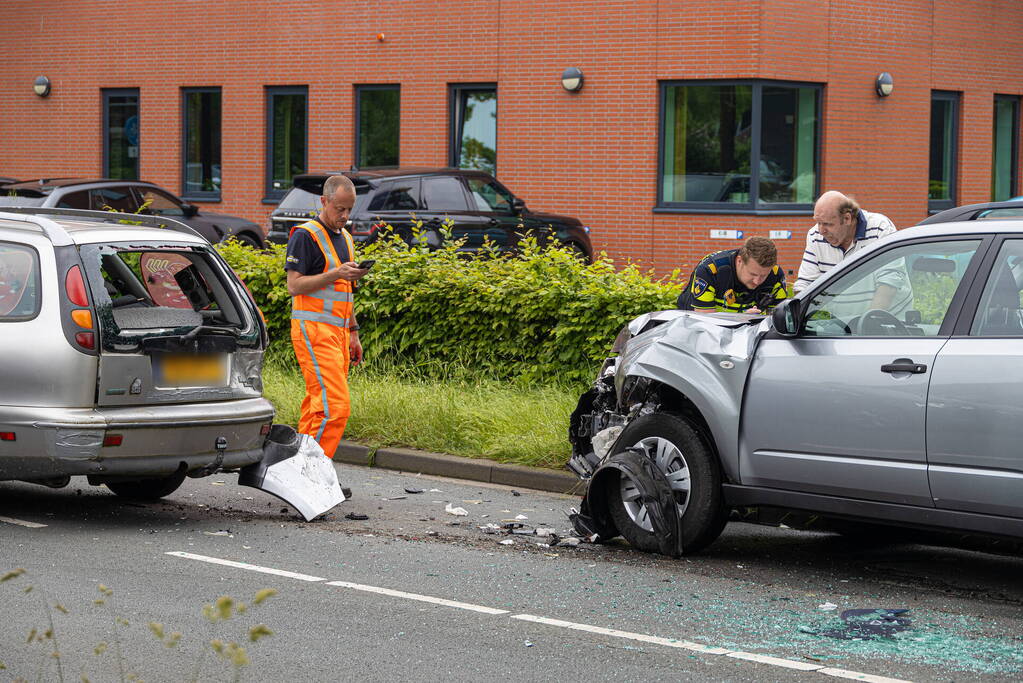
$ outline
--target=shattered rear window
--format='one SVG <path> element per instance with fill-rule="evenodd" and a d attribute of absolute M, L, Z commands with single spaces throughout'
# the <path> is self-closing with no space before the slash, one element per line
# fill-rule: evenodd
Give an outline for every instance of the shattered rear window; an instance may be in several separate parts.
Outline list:
<path fill-rule="evenodd" d="M 237 336 L 258 334 L 258 329 L 243 312 L 232 274 L 227 272 L 208 247 L 159 244 L 111 244 L 83 246 L 81 251 L 99 316 L 103 348 L 107 350 L 129 350 L 138 346 L 144 337 L 172 334 L 183 334 L 201 327 L 203 331 L 218 332 Z"/>
<path fill-rule="evenodd" d="M 38 255 L 34 249 L 25 245 L 0 242 L 0 322 L 22 321 L 35 317 L 39 311 L 40 299 Z"/>

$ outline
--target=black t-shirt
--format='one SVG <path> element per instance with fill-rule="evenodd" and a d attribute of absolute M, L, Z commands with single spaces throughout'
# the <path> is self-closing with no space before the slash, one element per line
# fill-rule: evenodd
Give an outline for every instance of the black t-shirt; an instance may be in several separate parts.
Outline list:
<path fill-rule="evenodd" d="M 304 229 L 296 229 L 288 241 L 286 254 L 285 269 L 296 271 L 302 275 L 316 275 L 326 271 L 326 263 L 322 251 L 308 231 Z M 350 261 L 354 258 L 348 252 L 347 242 L 342 232 L 335 232 L 328 229 L 323 229 L 331 241 L 340 261 L 337 265 Z"/>

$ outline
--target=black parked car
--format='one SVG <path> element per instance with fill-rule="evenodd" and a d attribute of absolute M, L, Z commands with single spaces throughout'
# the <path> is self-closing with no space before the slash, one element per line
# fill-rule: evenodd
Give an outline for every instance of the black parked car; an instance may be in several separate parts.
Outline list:
<path fill-rule="evenodd" d="M 592 259 L 592 247 L 589 237 L 589 228 L 573 217 L 530 211 L 522 200 L 516 197 L 490 174 L 480 171 L 451 168 L 397 168 L 388 169 L 295 175 L 294 185 L 271 216 L 271 228 L 267 237 L 270 242 L 287 243 L 291 229 L 319 212 L 323 184 L 330 175 L 342 174 L 350 177 L 356 186 L 357 197 L 350 219 L 349 229 L 357 243 L 376 239 L 384 225 L 389 225 L 405 239 L 412 240 L 413 215 L 424 223 L 429 243 L 439 239 L 437 230 L 448 218 L 453 222 L 452 238 L 465 238 L 464 250 L 475 251 L 483 246 L 485 236 L 501 251 L 514 251 L 523 233 L 536 236 L 541 244 L 556 241 L 569 246 L 588 262 Z"/>
<path fill-rule="evenodd" d="M 184 201 L 173 194 L 153 184 L 139 181 L 71 178 L 54 178 L 20 181 L 0 185 L 0 212 L 3 206 L 23 206 L 96 210 L 113 210 L 171 217 L 186 224 L 213 244 L 233 235 L 244 244 L 260 248 L 265 247 L 264 231 L 257 224 L 243 218 L 210 212 L 200 212 L 197 207 Z"/>

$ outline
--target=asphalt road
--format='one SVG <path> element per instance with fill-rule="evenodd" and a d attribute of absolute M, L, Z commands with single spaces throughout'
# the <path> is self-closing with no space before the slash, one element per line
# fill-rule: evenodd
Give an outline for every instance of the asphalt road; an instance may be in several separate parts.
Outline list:
<path fill-rule="evenodd" d="M 132 505 L 84 482 L 59 490 L 12 482 L 0 482 L 0 576 L 21 567 L 25 573 L 0 583 L 0 680 L 231 680 L 237 672 L 243 680 L 607 680 L 824 681 L 844 675 L 862 680 L 1017 680 L 1023 667 L 1022 557 L 993 552 L 918 545 L 863 546 L 834 535 L 732 523 L 719 541 L 698 556 L 676 560 L 634 552 L 623 544 L 544 547 L 545 537 L 485 533 L 478 527 L 511 519 L 566 535 L 571 497 L 492 485 L 342 466 L 342 479 L 356 494 L 323 519 L 307 524 L 282 502 L 262 492 L 237 485 L 235 474 L 190 481 L 162 503 Z M 837 614 L 849 608 L 908 608 L 909 627 L 892 638 L 847 641 L 820 633 L 845 629 Z M 248 608 L 222 621 L 204 617 L 203 608 L 226 596 Z M 242 646 L 249 663 L 239 668 L 212 650 L 213 639 Z M 273 634 L 250 643 L 250 628 L 263 624 Z M 277 592 L 257 606 L 252 599 L 263 588 Z M 467 517 L 444 512 L 448 504 L 465 509 Z M 349 511 L 366 514 L 368 521 L 346 520 Z"/>

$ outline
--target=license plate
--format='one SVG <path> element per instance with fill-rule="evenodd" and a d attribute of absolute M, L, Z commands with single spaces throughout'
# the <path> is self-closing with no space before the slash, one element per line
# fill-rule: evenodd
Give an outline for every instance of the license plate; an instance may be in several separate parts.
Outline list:
<path fill-rule="evenodd" d="M 227 384 L 227 356 L 223 354 L 176 354 L 168 353 L 154 356 L 155 382 L 158 387 L 191 387 L 200 386 L 204 387 L 223 386 Z"/>

